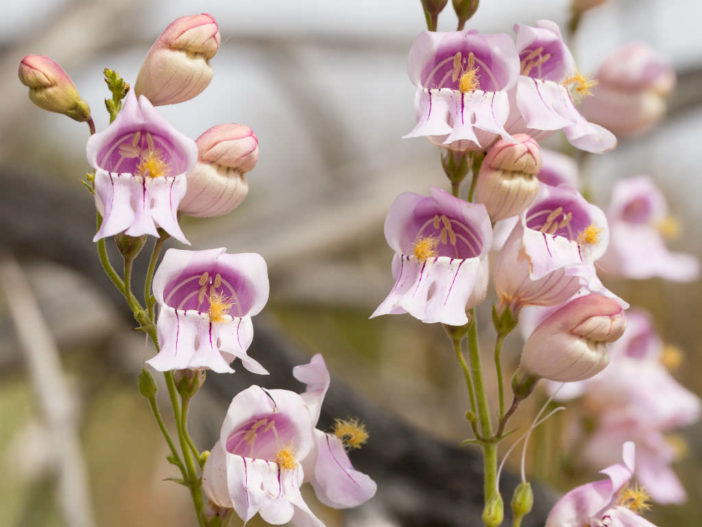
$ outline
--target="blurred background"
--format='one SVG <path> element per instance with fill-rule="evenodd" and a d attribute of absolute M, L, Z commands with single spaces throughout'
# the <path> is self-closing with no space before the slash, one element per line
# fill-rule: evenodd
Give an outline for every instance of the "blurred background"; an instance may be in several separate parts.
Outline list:
<path fill-rule="evenodd" d="M 406 316 L 366 320 L 391 287 L 390 252 L 383 239 L 383 217 L 399 191 L 427 192 L 430 185 L 446 186 L 435 147 L 420 139 L 400 139 L 414 126 L 413 87 L 406 75 L 406 54 L 415 36 L 426 27 L 419 0 L 374 0 L 104 1 L 29 0 L 5 8 L 0 23 L 0 173 L 3 179 L 1 256 L 19 259 L 32 289 L 18 294 L 34 298 L 58 351 L 68 390 L 69 423 L 77 432 L 87 480 L 89 504 L 98 525 L 190 525 L 190 505 L 182 488 L 161 482 L 174 472 L 165 460 L 166 450 L 146 404 L 136 391 L 136 374 L 152 352 L 142 336 L 133 332 L 91 263 L 81 263 L 92 250 L 92 226 L 71 224 L 72 212 L 92 208 L 92 199 L 79 183 L 88 168 L 84 154 L 87 126 L 34 107 L 16 76 L 18 62 L 28 53 L 49 55 L 63 66 L 92 108 L 98 131 L 107 125 L 102 68 L 111 67 L 133 84 L 145 54 L 158 34 L 177 16 L 208 11 L 219 22 L 222 44 L 212 63 L 216 73 L 210 86 L 197 98 L 161 111 L 177 128 L 194 138 L 216 123 L 237 122 L 253 127 L 262 152 L 257 168 L 247 176 L 250 192 L 244 204 L 230 215 L 212 220 L 185 219 L 182 228 L 196 249 L 225 246 L 232 252 L 260 252 L 269 264 L 272 297 L 262 317 L 308 353 L 323 352 L 331 370 L 357 390 L 419 428 L 455 442 L 467 438 L 465 388 L 440 327 L 424 325 Z M 672 59 L 679 76 L 668 117 L 652 132 L 621 144 L 615 152 L 585 159 L 583 170 L 600 205 L 607 206 L 609 190 L 616 179 L 646 173 L 660 185 L 684 228 L 676 247 L 700 255 L 702 177 L 698 177 L 702 118 L 702 34 L 698 28 L 700 9 L 695 0 L 613 0 L 585 14 L 573 46 L 581 71 L 592 72 L 611 48 L 641 39 Z M 0 299 L 0 526 L 65 526 L 51 466 L 57 438 L 43 413 L 36 375 L 33 379 L 4 295 Z M 662 336 L 685 351 L 685 365 L 675 374 L 682 383 L 700 395 L 702 375 L 701 285 L 652 281 L 607 283 L 623 298 L 652 312 Z M 511 25 L 549 18 L 565 26 L 569 16 L 568 0 L 484 0 L 469 25 L 484 32 L 511 31 Z M 693 525 L 702 515 L 702 426 L 684 431 L 690 452 L 677 469 L 691 498 L 686 506 L 655 507 L 649 518 L 664 525 Z M 34 187 L 37 193 L 65 193 L 65 209 L 32 209 Z M 207 426 L 218 428 L 225 410 L 203 397 L 196 400 Z M 508 369 L 518 360 L 519 335 L 509 336 L 505 355 Z M 454 30 L 455 19 L 449 7 L 440 19 L 439 29 Z M 50 237 L 38 227 L 49 221 L 60 235 Z M 199 418 L 194 410 L 192 427 L 197 439 Z M 489 309 L 481 317 L 489 325 Z"/>

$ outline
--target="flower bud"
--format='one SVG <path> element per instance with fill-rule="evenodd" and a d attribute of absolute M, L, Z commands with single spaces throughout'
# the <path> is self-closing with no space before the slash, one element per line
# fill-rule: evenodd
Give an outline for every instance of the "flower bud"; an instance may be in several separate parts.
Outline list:
<path fill-rule="evenodd" d="M 91 115 L 89 105 L 80 96 L 75 86 L 70 78 L 60 66 L 48 57 L 40 55 L 28 55 L 20 62 L 18 74 L 20 81 L 26 86 L 30 88 L 29 94 L 30 100 L 43 109 L 50 111 L 64 114 L 77 121 L 82 122 L 89 120 Z"/>
<path fill-rule="evenodd" d="M 248 186 L 244 174 L 254 168 L 258 160 L 259 152 L 257 137 L 248 126 L 233 123 L 214 126 L 203 133 L 196 141 L 199 153 L 199 159 L 195 167 L 187 176 L 187 192 L 179 207 L 180 211 L 191 216 L 210 217 L 226 214 L 241 204 L 248 192 Z"/>
<path fill-rule="evenodd" d="M 494 493 L 488 500 L 483 511 L 482 516 L 483 521 L 486 527 L 490 527 L 499 526 L 502 522 L 504 518 L 504 507 L 502 498 L 499 493 Z"/>
<path fill-rule="evenodd" d="M 204 382 L 206 377 L 206 370 L 202 369 L 187 369 L 183 370 L 177 370 L 174 376 L 178 392 L 184 400 L 186 399 L 190 399 L 197 393 Z"/>
<path fill-rule="evenodd" d="M 148 53 L 138 75 L 134 89 L 137 95 L 145 95 L 154 106 L 179 103 L 192 98 L 199 94 L 208 86 L 213 74 L 209 61 L 218 51 L 220 39 L 217 23 L 209 14 L 200 14 L 181 17 L 172 22 L 158 38 Z"/>
<path fill-rule="evenodd" d="M 593 96 L 585 98 L 579 108 L 580 112 L 588 119 L 608 128 L 619 136 L 631 136 L 648 130 L 662 118 L 666 110 L 666 100 L 675 85 L 675 75 L 673 67 L 668 60 L 644 43 L 635 42 L 615 51 L 607 57 L 596 74 L 597 84 L 593 89 Z"/>
<path fill-rule="evenodd" d="M 533 492 L 530 483 L 523 481 L 515 488 L 511 503 L 511 507 L 515 518 L 522 518 L 531 512 L 533 505 Z"/>
<path fill-rule="evenodd" d="M 489 149 L 481 167 L 476 188 L 477 201 L 484 204 L 492 221 L 496 221 L 519 214 L 531 204 L 538 192 L 539 182 L 537 175 L 541 169 L 541 158 L 539 146 L 532 138 L 525 134 L 516 134 L 514 138 L 516 143 L 500 139 Z"/>
<path fill-rule="evenodd" d="M 588 10 L 603 4 L 609 0 L 573 0 L 572 7 L 574 12 L 579 14 L 584 12 Z"/>
<path fill-rule="evenodd" d="M 609 360 L 606 344 L 619 338 L 624 331 L 626 324 L 623 308 L 616 300 L 597 294 L 590 294 L 572 300 L 551 314 L 538 326 L 527 340 L 523 349 L 517 376 L 536 376 L 562 382 L 572 382 L 590 378 L 605 368 Z"/>
<path fill-rule="evenodd" d="M 149 371 L 145 368 L 143 368 L 139 376 L 138 381 L 139 390 L 142 396 L 148 399 L 152 399 L 156 394 L 158 389 L 155 381 L 153 377 Z"/>

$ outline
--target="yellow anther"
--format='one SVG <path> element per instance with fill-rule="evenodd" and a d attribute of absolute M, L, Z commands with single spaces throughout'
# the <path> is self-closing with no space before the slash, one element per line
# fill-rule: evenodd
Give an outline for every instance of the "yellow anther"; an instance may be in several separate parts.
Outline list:
<path fill-rule="evenodd" d="M 463 58 L 460 51 L 454 55 L 453 64 L 453 68 L 451 76 L 452 81 L 454 82 L 458 81 L 458 89 L 463 93 L 471 92 L 479 89 L 479 76 L 478 78 L 479 67 L 475 65 L 475 56 L 473 52 L 468 53 L 467 68 L 464 69 L 463 62 Z"/>
<path fill-rule="evenodd" d="M 155 178 L 168 175 L 169 169 L 168 164 L 163 160 L 160 152 L 155 149 L 149 149 L 147 152 L 141 155 L 140 161 L 137 167 L 137 173 L 142 176 L 145 177 Z"/>
<path fill-rule="evenodd" d="M 225 316 L 229 314 L 229 311 L 233 303 L 221 293 L 214 293 L 209 295 L 209 313 L 210 321 L 214 323 L 222 322 L 226 321 Z"/>
<path fill-rule="evenodd" d="M 438 241 L 435 237 L 420 237 L 414 244 L 413 253 L 417 260 L 424 262 L 431 258 L 438 256 L 436 248 Z"/>
<path fill-rule="evenodd" d="M 644 512 L 650 508 L 650 496 L 643 487 L 635 484 L 633 486 L 624 488 L 620 493 L 618 498 L 617 505 L 625 507 L 636 513 Z"/>
<path fill-rule="evenodd" d="M 342 420 L 344 419 L 337 419 L 333 426 L 333 434 L 341 440 L 345 448 L 350 449 L 357 449 L 364 445 L 367 441 L 369 436 L 365 426 L 356 419 Z"/>
<path fill-rule="evenodd" d="M 592 80 L 587 76 L 582 75 L 577 69 L 573 76 L 566 78 L 562 84 L 568 88 L 576 102 L 579 102 L 583 97 L 592 95 L 592 88 L 597 85 L 598 81 L 596 80 Z"/>
<path fill-rule="evenodd" d="M 684 356 L 682 351 L 678 347 L 671 345 L 666 345 L 663 350 L 660 359 L 661 363 L 669 370 L 672 371 L 676 370 L 680 366 L 683 361 Z"/>
<path fill-rule="evenodd" d="M 563 220 L 559 222 L 557 219 L 559 216 L 563 215 L 563 208 L 559 206 L 559 207 L 549 213 L 544 223 L 539 230 L 541 232 L 547 234 L 555 234 L 559 228 L 567 226 L 572 218 L 571 212 L 564 216 Z"/>
<path fill-rule="evenodd" d="M 539 67 L 548 61 L 552 56 L 548 53 L 543 53 L 543 47 L 539 47 L 530 51 L 520 62 L 520 71 L 521 75 L 528 76 L 533 68 Z"/>
<path fill-rule="evenodd" d="M 454 56 L 453 62 L 452 81 L 455 82 L 459 79 L 462 71 L 462 55 L 459 50 Z"/>
<path fill-rule="evenodd" d="M 286 470 L 294 470 L 297 466 L 297 462 L 295 458 L 293 449 L 290 447 L 285 447 L 277 452 L 276 455 L 275 461 L 281 469 Z"/>
<path fill-rule="evenodd" d="M 675 457 L 674 460 L 679 461 L 686 457 L 689 451 L 689 446 L 686 440 L 681 436 L 677 434 L 669 434 L 665 436 L 666 443 L 672 448 Z"/>
<path fill-rule="evenodd" d="M 577 238 L 577 243 L 583 245 L 593 245 L 599 242 L 600 236 L 603 229 L 596 227 L 593 223 L 580 232 Z"/>
<path fill-rule="evenodd" d="M 681 225 L 679 221 L 675 218 L 671 216 L 666 216 L 666 217 L 658 221 L 655 225 L 656 228 L 661 234 L 665 239 L 670 240 L 677 238 L 679 236 L 681 229 Z"/>

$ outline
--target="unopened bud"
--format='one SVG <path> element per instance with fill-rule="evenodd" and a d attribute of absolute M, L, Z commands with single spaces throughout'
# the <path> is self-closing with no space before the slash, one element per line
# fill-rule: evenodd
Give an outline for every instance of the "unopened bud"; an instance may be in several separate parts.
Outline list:
<path fill-rule="evenodd" d="M 530 513 L 533 507 L 533 494 L 530 482 L 522 481 L 515 489 L 511 502 L 511 506 L 515 519 L 519 518 L 520 519 Z"/>
<path fill-rule="evenodd" d="M 142 396 L 148 399 L 153 398 L 157 392 L 157 386 L 155 381 L 153 377 L 149 371 L 145 368 L 143 368 L 139 376 L 138 380 L 139 390 Z"/>
<path fill-rule="evenodd" d="M 578 14 L 603 4 L 609 0 L 573 0 L 572 7 L 573 11 Z"/>
<path fill-rule="evenodd" d="M 208 86 L 213 74 L 209 61 L 218 51 L 220 39 L 217 23 L 209 14 L 199 14 L 178 18 L 168 26 L 156 41 L 148 53 L 138 75 L 134 89 L 137 95 L 145 95 L 153 105 L 175 104 L 192 98 L 200 93 Z"/>
<path fill-rule="evenodd" d="M 452 0 L 453 6 L 459 21 L 459 29 L 462 29 L 466 21 L 470 19 L 474 15 L 478 8 L 479 4 L 479 0 Z"/>
<path fill-rule="evenodd" d="M 428 24 L 428 29 L 431 31 L 436 31 L 437 27 L 438 17 L 441 12 L 447 4 L 448 0 L 421 0 L 421 1 Z"/>
<path fill-rule="evenodd" d="M 525 134 L 516 134 L 513 142 L 502 140 L 497 141 L 489 150 L 484 160 L 480 171 L 476 188 L 477 201 L 484 204 L 492 221 L 496 221 L 519 214 L 529 206 L 536 196 L 539 186 L 537 175 L 541 169 L 541 158 L 539 145 L 532 138 Z"/>
<path fill-rule="evenodd" d="M 197 140 L 199 155 L 198 162 L 193 170 L 187 174 L 187 192 L 179 207 L 180 211 L 191 216 L 210 217 L 226 214 L 242 203 L 248 192 L 248 186 L 244 174 L 254 168 L 259 157 L 258 139 L 249 126 L 234 123 L 215 126 L 203 133 Z"/>
<path fill-rule="evenodd" d="M 504 507 L 502 498 L 499 493 L 494 493 L 488 500 L 483 511 L 482 518 L 486 527 L 493 527 L 501 525 L 504 517 Z"/>
<path fill-rule="evenodd" d="M 126 261 L 134 260 L 144 246 L 146 241 L 146 235 L 134 237 L 121 233 L 115 236 L 115 244 L 125 260 Z"/>
<path fill-rule="evenodd" d="M 184 370 L 177 370 L 174 375 L 176 385 L 178 392 L 182 397 L 184 399 L 190 399 L 197 393 L 204 382 L 206 377 L 206 370 L 202 369 L 186 369 Z"/>
<path fill-rule="evenodd" d="M 46 110 L 63 114 L 79 122 L 89 121 L 91 115 L 89 105 L 80 96 L 75 86 L 70 78 L 60 66 L 48 57 L 40 55 L 28 55 L 22 59 L 19 66 L 18 75 L 21 82 L 30 89 L 29 94 L 30 100 L 40 107 Z"/>

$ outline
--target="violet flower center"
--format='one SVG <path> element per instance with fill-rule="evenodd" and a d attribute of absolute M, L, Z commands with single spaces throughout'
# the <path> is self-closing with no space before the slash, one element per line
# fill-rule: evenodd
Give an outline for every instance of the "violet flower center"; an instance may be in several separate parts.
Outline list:
<path fill-rule="evenodd" d="M 406 247 L 405 254 L 413 254 L 414 245 L 422 240 L 429 239 L 433 241 L 433 249 L 437 256 L 443 256 L 455 259 L 466 259 L 480 256 L 483 246 L 481 238 L 473 228 L 462 221 L 440 213 L 419 216 L 415 217 L 408 233 L 413 244 L 413 247 Z"/>
<path fill-rule="evenodd" d="M 523 50 L 519 53 L 520 63 L 520 74 L 526 76 L 537 79 L 551 80 L 557 82 L 561 81 L 561 78 L 557 78 L 551 73 L 560 69 L 564 58 L 562 44 L 557 41 L 542 43 L 537 42 L 532 43 L 529 47 Z"/>
<path fill-rule="evenodd" d="M 287 416 L 279 413 L 272 413 L 253 417 L 232 431 L 227 438 L 225 447 L 228 452 L 241 456 L 276 462 L 276 454 L 283 448 L 294 448 L 297 435 L 295 426 Z"/>
<path fill-rule="evenodd" d="M 622 220 L 628 223 L 641 224 L 646 224 L 650 222 L 653 210 L 651 201 L 645 197 L 639 196 L 629 202 L 622 210 L 621 215 Z"/>
<path fill-rule="evenodd" d="M 562 236 L 572 241 L 578 241 L 578 236 L 586 230 L 592 223 L 586 210 L 575 201 L 547 200 L 529 209 L 526 218 L 526 227 L 547 234 Z"/>
<path fill-rule="evenodd" d="M 464 41 L 457 45 L 446 46 L 438 49 L 436 53 L 423 69 L 421 76 L 421 87 L 429 89 L 435 89 L 446 88 L 458 90 L 461 85 L 461 78 L 465 75 L 470 75 L 473 90 L 490 91 L 497 91 L 503 88 L 507 81 L 508 75 L 503 65 L 493 57 L 489 47 L 484 43 L 471 38 L 470 42 Z"/>
<path fill-rule="evenodd" d="M 120 135 L 103 147 L 97 157 L 98 166 L 106 171 L 114 173 L 127 173 L 149 177 L 174 176 L 187 171 L 187 161 L 185 153 L 178 149 L 176 145 L 165 136 L 157 132 L 143 129 L 129 131 Z"/>
<path fill-rule="evenodd" d="M 250 311 L 254 297 L 254 292 L 251 284 L 239 274 L 227 269 L 219 269 L 215 266 L 201 269 L 190 269 L 167 285 L 164 290 L 164 300 L 166 305 L 178 310 L 194 310 L 212 316 L 214 310 L 218 316 L 227 315 L 234 317 L 243 316 Z"/>

